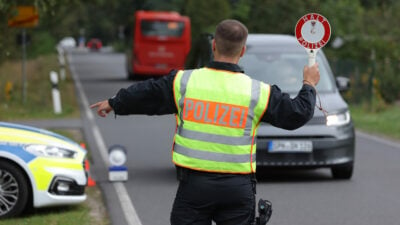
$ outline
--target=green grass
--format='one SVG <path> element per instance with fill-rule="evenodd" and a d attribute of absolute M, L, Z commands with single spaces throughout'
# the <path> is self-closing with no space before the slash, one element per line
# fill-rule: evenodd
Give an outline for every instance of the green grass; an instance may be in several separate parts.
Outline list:
<path fill-rule="evenodd" d="M 99 204 L 98 199 L 99 197 L 101 200 L 101 193 L 97 187 L 90 187 L 85 190 L 89 198 L 83 203 L 78 205 L 68 206 L 63 206 L 51 207 L 35 209 L 27 213 L 22 216 L 15 218 L 1 220 L 0 223 L 2 225 L 69 225 L 75 224 L 84 225 L 90 225 L 94 224 L 99 225 L 106 225 L 110 224 L 109 220 L 106 217 L 105 208 L 101 206 L 105 204 Z"/>
<path fill-rule="evenodd" d="M 49 77 L 50 71 L 54 71 L 59 72 L 59 68 L 57 55 L 53 54 L 39 57 L 35 59 L 26 61 L 26 96 L 24 101 L 23 96 L 23 81 L 21 69 L 21 61 L 16 61 L 6 62 L 0 65 L 0 120 L 11 120 L 43 118 L 49 119 L 54 118 L 75 118 L 79 117 L 79 109 L 75 95 L 75 90 L 74 83 L 68 72 L 65 81 L 60 80 L 59 87 L 61 98 L 62 110 L 62 114 L 55 114 L 53 110 L 52 95 L 52 88 Z M 13 85 L 10 94 L 6 93 L 7 82 Z"/>
<path fill-rule="evenodd" d="M 356 129 L 373 134 L 380 136 L 384 136 L 396 140 L 400 140 L 400 105 L 395 105 L 387 106 L 377 111 L 371 111 L 366 107 L 362 105 L 351 105 L 350 108 L 352 117 L 354 121 Z"/>
<path fill-rule="evenodd" d="M 37 209 L 27 214 L 22 217 L 5 220 L 1 221 L 1 225 L 15 225 L 48 224 L 66 225 L 75 224 L 91 224 L 90 218 L 88 215 L 89 213 L 88 208 L 83 205 L 74 206 L 54 207 L 49 208 Z M 75 221 L 71 224 L 71 220 Z"/>

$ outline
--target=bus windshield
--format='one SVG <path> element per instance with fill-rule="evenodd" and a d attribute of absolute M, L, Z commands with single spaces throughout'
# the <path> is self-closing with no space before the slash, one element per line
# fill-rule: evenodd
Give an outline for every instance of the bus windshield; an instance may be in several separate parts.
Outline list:
<path fill-rule="evenodd" d="M 177 38 L 182 36 L 184 28 L 184 22 L 166 21 L 165 21 L 143 20 L 141 22 L 141 32 L 143 36 L 148 37 L 152 37 L 156 36 L 157 37 L 161 36 L 168 37 L 175 37 Z"/>

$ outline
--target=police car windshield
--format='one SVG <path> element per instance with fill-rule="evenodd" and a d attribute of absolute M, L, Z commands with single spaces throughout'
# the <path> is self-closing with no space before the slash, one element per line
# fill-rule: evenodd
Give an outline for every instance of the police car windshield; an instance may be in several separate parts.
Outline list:
<path fill-rule="evenodd" d="M 247 51 L 238 63 L 244 69 L 245 73 L 254 79 L 259 80 L 272 85 L 275 84 L 279 86 L 282 91 L 290 93 L 297 93 L 303 84 L 303 68 L 308 62 L 308 55 L 304 50 L 301 52 L 293 52 L 263 51 L 259 48 L 255 51 Z M 319 63 L 320 77 L 321 75 L 320 81 L 317 86 L 317 91 L 330 92 L 334 90 L 334 83 L 330 75 L 330 71 L 319 54 L 318 53 L 316 61 Z"/>

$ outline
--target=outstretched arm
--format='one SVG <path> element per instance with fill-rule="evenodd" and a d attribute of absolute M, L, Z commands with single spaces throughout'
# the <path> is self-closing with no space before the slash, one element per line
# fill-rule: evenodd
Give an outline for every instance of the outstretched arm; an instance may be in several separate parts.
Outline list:
<path fill-rule="evenodd" d="M 170 74 L 156 79 L 150 79 L 133 84 L 127 88 L 123 88 L 118 91 L 115 96 L 107 100 L 103 100 L 90 106 L 97 109 L 97 114 L 102 117 L 106 117 L 109 112 L 114 111 L 115 115 L 128 115 L 133 114 L 156 115 L 160 115 L 176 113 L 176 108 L 173 93 L 173 81 L 177 71 L 173 69 Z"/>

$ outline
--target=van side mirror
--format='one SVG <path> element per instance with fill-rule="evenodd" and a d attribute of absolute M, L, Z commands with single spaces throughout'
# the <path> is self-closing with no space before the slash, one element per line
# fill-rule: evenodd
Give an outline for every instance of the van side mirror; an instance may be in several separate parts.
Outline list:
<path fill-rule="evenodd" d="M 350 79 L 346 77 L 341 76 L 337 76 L 339 77 L 336 77 L 336 84 L 338 88 L 338 89 L 340 92 L 344 92 L 348 90 L 349 90 L 350 86 Z"/>

